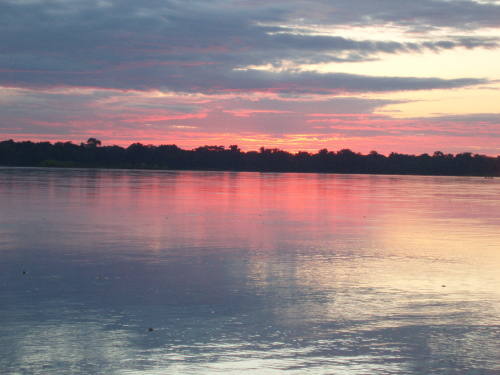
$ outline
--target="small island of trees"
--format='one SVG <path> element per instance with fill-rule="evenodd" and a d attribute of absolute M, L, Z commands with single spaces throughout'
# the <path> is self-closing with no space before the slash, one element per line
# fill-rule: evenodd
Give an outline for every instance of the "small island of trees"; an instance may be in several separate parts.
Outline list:
<path fill-rule="evenodd" d="M 104 147 L 99 139 L 89 138 L 85 143 L 75 144 L 71 142 L 39 142 L 7 140 L 0 142 L 0 165 L 5 166 L 91 168 L 161 169 L 166 170 L 210 170 L 272 172 L 307 172 L 332 173 L 377 174 L 421 175 L 479 176 L 500 176 L 500 156 L 494 157 L 466 152 L 454 155 L 437 151 L 432 154 L 412 155 L 394 153 L 386 156 L 373 151 L 365 155 L 346 149 L 335 151 L 323 149 L 315 153 L 302 151 L 294 154 L 277 148 L 261 148 L 257 151 L 243 151 L 236 145 L 232 145 L 227 148 L 223 146 L 203 146 L 190 150 L 184 150 L 173 144 L 156 146 L 134 143 L 125 148 L 116 145 Z"/>

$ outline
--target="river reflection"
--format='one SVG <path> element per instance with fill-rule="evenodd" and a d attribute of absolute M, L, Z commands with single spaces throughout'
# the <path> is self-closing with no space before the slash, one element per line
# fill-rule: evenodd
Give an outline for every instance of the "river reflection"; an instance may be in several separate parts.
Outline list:
<path fill-rule="evenodd" d="M 207 374 L 216 373 L 251 374 L 369 374 L 448 374 L 452 373 L 491 374 L 500 372 L 499 337 L 500 187 L 498 180 L 475 178 L 248 173 L 69 170 L 0 168 L 0 373 L 13 374 Z"/>

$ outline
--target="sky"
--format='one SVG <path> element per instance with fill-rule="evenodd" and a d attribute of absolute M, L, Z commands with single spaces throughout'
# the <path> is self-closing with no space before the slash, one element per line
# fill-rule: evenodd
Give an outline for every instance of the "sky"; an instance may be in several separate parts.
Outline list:
<path fill-rule="evenodd" d="M 127 146 L 135 142 L 154 145 L 174 144 L 187 150 L 204 145 L 238 145 L 243 151 L 277 147 L 291 152 L 348 149 L 358 152 L 430 154 L 437 150 L 447 153 L 469 152 L 496 156 L 500 154 L 500 0 L 333 0 L 317 1 L 295 0 L 204 0 L 200 1 L 154 0 L 0 0 L 0 139 L 83 143 L 90 137 L 98 138 L 105 145 Z"/>

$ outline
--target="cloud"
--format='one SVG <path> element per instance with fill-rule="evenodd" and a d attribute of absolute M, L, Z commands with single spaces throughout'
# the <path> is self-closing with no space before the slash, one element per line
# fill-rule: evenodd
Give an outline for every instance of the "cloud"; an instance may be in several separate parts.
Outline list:
<path fill-rule="evenodd" d="M 498 40 L 493 37 L 460 35 L 461 30 L 498 26 L 500 6 L 494 3 L 482 3 L 471 1 L 404 1 L 400 0 L 315 2 L 294 1 L 257 4 L 241 1 L 202 1 L 184 2 L 172 0 L 139 2 L 130 0 L 118 1 L 40 1 L 20 2 L 1 0 L 0 5 L 0 85 L 11 87 L 55 87 L 60 86 L 105 88 L 128 90 L 152 90 L 213 93 L 228 90 L 267 90 L 284 93 L 316 93 L 389 91 L 459 87 L 483 83 L 484 80 L 468 78 L 448 80 L 430 78 L 376 77 L 293 71 L 265 72 L 244 68 L 269 64 L 279 67 L 288 61 L 294 65 L 330 62 L 352 62 L 376 59 L 381 54 L 420 53 L 424 51 L 439 51 L 460 48 L 497 48 Z M 449 27 L 456 31 L 454 36 L 430 35 L 404 41 L 359 39 L 342 36 L 342 28 L 389 23 L 412 32 L 416 28 Z M 325 35 L 316 35 L 309 31 L 323 27 L 338 28 Z"/>
<path fill-rule="evenodd" d="M 116 139 L 134 130 L 143 131 L 147 129 L 164 138 L 169 136 L 169 132 L 176 129 L 191 132 L 195 130 L 210 134 L 278 134 L 287 135 L 310 134 L 336 135 L 346 137 L 354 136 L 364 138 L 382 134 L 394 137 L 402 137 L 414 134 L 439 135 L 499 137 L 500 114 L 449 115 L 430 117 L 398 119 L 379 114 L 384 107 L 402 101 L 348 97 L 311 96 L 306 100 L 299 98 L 282 100 L 275 96 L 261 96 L 256 100 L 243 97 L 228 99 L 216 95 L 194 96 L 187 94 L 179 96 L 165 96 L 158 93 L 75 89 L 66 90 L 36 91 L 13 89 L 7 94 L 0 95 L 0 105 L 2 116 L 0 123 L 0 134 L 52 134 L 55 138 L 70 135 L 82 140 L 90 134 L 99 135 L 103 141 L 111 138 Z"/>
<path fill-rule="evenodd" d="M 316 63 L 329 60 L 338 61 L 351 61 L 353 60 L 339 58 L 335 60 L 335 53 L 348 51 L 355 52 L 366 59 L 367 57 L 381 53 L 386 53 L 390 54 L 401 53 L 423 52 L 428 49 L 435 52 L 463 47 L 469 49 L 482 47 L 485 48 L 494 48 L 498 47 L 498 39 L 490 37 L 457 37 L 446 40 L 435 40 L 420 42 L 407 42 L 360 40 L 350 39 L 339 36 L 311 35 L 303 34 L 294 34 L 292 30 L 284 30 L 279 33 L 271 35 L 263 40 L 264 45 L 259 47 L 277 51 L 283 54 L 282 58 L 298 58 L 308 60 L 305 56 L 314 53 L 320 54 L 309 58 L 310 62 Z"/>
<path fill-rule="evenodd" d="M 447 27 L 459 30 L 471 30 L 488 27 L 499 28 L 498 20 L 500 16 L 500 7 L 497 1 L 449 0 L 421 0 L 417 1 L 409 0 L 338 0 L 331 2 L 326 0 L 319 2 L 302 1 L 302 6 L 298 8 L 297 13 L 304 12 L 319 23 L 326 23 L 338 25 L 343 25 L 347 24 L 361 26 L 385 25 L 389 24 L 406 28 L 412 32 Z"/>
<path fill-rule="evenodd" d="M 449 79 L 405 77 L 379 77 L 341 73 L 320 73 L 313 71 L 299 71 L 291 70 L 272 72 L 254 69 L 236 70 L 228 70 L 221 67 L 208 69 L 202 66 L 195 67 L 151 68 L 144 72 L 140 69 L 112 70 L 102 73 L 78 75 L 59 73 L 3 72 L 4 86 L 16 85 L 37 88 L 56 86 L 66 86 L 120 89 L 125 90 L 153 90 L 212 94 L 216 93 L 263 92 L 290 94 L 324 94 L 329 95 L 353 93 L 407 91 L 457 88 L 488 83 L 488 79 L 472 78 Z"/>
<path fill-rule="evenodd" d="M 268 91 L 282 93 L 291 93 L 340 94 L 358 92 L 380 92 L 414 90 L 447 89 L 476 85 L 487 82 L 487 80 L 466 78 L 460 79 L 419 78 L 407 77 L 376 77 L 352 74 L 336 73 L 299 72 L 287 71 L 276 73 L 254 70 L 242 71 L 225 75 L 215 76 L 213 81 L 207 85 L 213 87 L 212 91 L 217 92 L 227 90 L 232 91 Z"/>

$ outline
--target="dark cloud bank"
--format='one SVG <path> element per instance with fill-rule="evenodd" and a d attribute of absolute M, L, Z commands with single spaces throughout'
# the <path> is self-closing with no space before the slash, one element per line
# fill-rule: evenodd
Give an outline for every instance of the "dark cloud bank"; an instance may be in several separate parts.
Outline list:
<path fill-rule="evenodd" d="M 454 88 L 485 83 L 484 79 L 466 78 L 453 79 L 398 77 L 373 77 L 349 74 L 308 72 L 291 69 L 268 71 L 245 68 L 251 66 L 270 65 L 280 69 L 287 60 L 295 64 L 362 61 L 375 59 L 382 54 L 419 53 L 425 51 L 439 51 L 460 48 L 497 48 L 498 40 L 494 38 L 469 35 L 471 31 L 487 27 L 498 27 L 500 6 L 492 2 L 423 0 L 419 1 L 389 0 L 373 1 L 363 0 L 311 2 L 302 1 L 276 2 L 254 5 L 250 2 L 236 1 L 94 1 L 77 2 L 57 1 L 34 1 L 20 2 L 2 0 L 0 4 L 0 85 L 31 88 L 61 86 L 213 93 L 232 91 L 269 91 L 281 93 L 303 93 L 330 94 L 352 92 L 415 90 Z M 352 39 L 339 35 L 319 35 L 309 32 L 314 29 L 357 26 L 380 26 L 398 27 L 409 35 L 409 42 Z M 441 35 L 433 37 L 432 29 L 449 28 L 453 35 L 445 38 Z"/>

